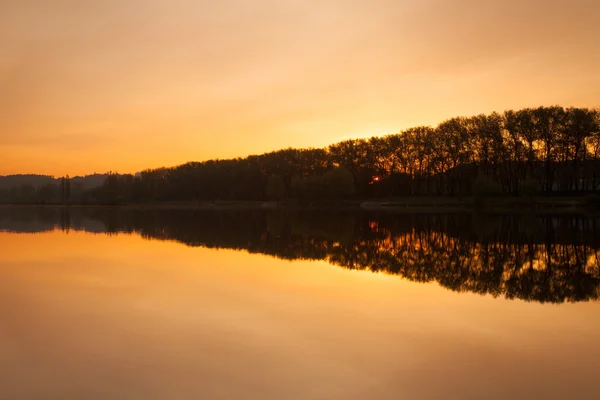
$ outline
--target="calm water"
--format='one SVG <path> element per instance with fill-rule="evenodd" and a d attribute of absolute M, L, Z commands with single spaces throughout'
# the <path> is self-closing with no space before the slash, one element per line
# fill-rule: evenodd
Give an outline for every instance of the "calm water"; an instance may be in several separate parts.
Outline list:
<path fill-rule="evenodd" d="M 386 215 L 339 213 L 282 213 L 214 211 L 119 211 L 107 209 L 0 208 L 0 399 L 536 399 L 600 399 L 600 218 L 555 217 Z"/>

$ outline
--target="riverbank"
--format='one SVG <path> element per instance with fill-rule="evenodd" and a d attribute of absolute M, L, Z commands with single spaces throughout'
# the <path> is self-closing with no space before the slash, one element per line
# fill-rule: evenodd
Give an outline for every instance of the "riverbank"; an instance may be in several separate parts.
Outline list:
<path fill-rule="evenodd" d="M 588 196 L 584 197 L 535 197 L 531 198 L 517 197 L 493 197 L 481 199 L 470 197 L 459 198 L 455 197 L 411 197 L 362 202 L 361 207 L 371 210 L 398 212 L 475 212 L 498 213 L 561 213 L 586 214 L 600 211 L 600 207 L 598 203 L 598 198 Z"/>
<path fill-rule="evenodd" d="M 578 214 L 594 214 L 600 212 L 599 198 L 594 196 L 584 197 L 538 197 L 534 198 L 512 197 L 498 197 L 481 199 L 477 200 L 471 197 L 413 197 L 367 200 L 313 201 L 234 201 L 177 201 L 127 204 L 69 204 L 70 207 L 113 207 L 144 210 L 159 209 L 206 210 L 324 210 L 371 211 L 401 213 L 469 213 L 474 212 L 497 213 Z M 0 207 L 66 207 L 62 204 L 54 204 L 42 205 L 38 204 L 22 205 L 14 205 L 4 204 Z"/>

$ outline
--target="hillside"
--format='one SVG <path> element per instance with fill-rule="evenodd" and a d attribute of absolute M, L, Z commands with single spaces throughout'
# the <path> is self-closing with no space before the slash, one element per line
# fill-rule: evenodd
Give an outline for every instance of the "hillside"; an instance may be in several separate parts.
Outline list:
<path fill-rule="evenodd" d="M 60 182 L 60 178 L 56 178 L 52 176 L 37 174 L 16 174 L 12 175 L 0 176 L 0 189 L 9 189 L 14 187 L 31 186 L 38 188 L 47 185 L 51 185 L 53 184 L 58 185 Z M 107 177 L 107 174 L 93 174 L 91 175 L 71 177 L 71 183 L 79 182 L 81 184 L 87 189 L 95 188 L 101 186 Z"/>

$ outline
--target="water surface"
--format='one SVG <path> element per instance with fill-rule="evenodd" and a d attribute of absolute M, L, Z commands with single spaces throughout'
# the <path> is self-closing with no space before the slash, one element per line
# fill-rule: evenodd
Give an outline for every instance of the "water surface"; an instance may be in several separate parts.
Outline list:
<path fill-rule="evenodd" d="M 272 399 L 599 398 L 597 378 L 600 367 L 600 238 L 597 219 L 556 217 L 391 215 L 344 213 L 299 213 L 158 211 L 120 211 L 108 209 L 0 208 L 0 399 L 183 399 L 216 398 Z"/>

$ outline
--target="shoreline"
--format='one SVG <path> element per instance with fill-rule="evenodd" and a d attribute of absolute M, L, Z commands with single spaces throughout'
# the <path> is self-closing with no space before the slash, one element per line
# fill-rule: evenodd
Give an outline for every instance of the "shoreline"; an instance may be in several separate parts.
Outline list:
<path fill-rule="evenodd" d="M 301 201 L 284 201 L 280 202 L 272 201 L 176 201 L 145 203 L 113 204 L 0 204 L 1 208 L 61 208 L 65 207 L 88 208 L 115 208 L 131 210 L 270 210 L 317 210 L 383 212 L 390 213 L 426 213 L 437 214 L 460 213 L 496 213 L 519 214 L 527 213 L 544 214 L 595 214 L 600 212 L 600 206 L 587 204 L 585 197 L 558 197 L 554 198 L 542 197 L 528 199 L 520 197 L 490 198 L 484 199 L 482 203 L 477 204 L 472 197 L 457 198 L 449 197 L 407 197 L 401 198 L 370 200 L 318 201 L 309 202 Z"/>

